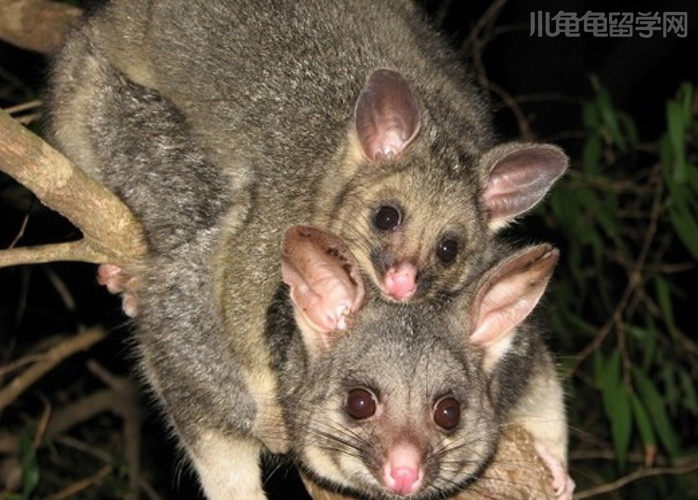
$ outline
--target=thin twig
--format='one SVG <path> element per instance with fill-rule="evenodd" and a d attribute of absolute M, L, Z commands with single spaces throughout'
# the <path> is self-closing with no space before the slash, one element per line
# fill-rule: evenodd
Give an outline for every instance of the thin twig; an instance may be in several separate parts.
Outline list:
<path fill-rule="evenodd" d="M 55 439 L 56 442 L 69 447 L 96 458 L 107 464 L 112 464 L 116 461 L 113 456 L 105 451 L 101 448 L 92 445 L 79 440 L 69 435 L 65 434 L 60 436 Z"/>
<path fill-rule="evenodd" d="M 525 140 L 530 141 L 535 138 L 527 118 L 516 99 L 512 96 L 500 86 L 490 81 L 488 84 L 490 90 L 499 96 L 506 105 L 512 112 L 516 118 L 518 124 L 520 136 Z"/>
<path fill-rule="evenodd" d="M 58 294 L 67 311 L 74 311 L 76 307 L 75 300 L 62 278 L 51 268 L 49 266 L 45 266 L 46 275 Z"/>
<path fill-rule="evenodd" d="M 29 355 L 0 367 L 0 378 L 28 364 L 32 364 L 42 360 L 46 358 L 47 354 L 35 354 L 33 355 Z"/>
<path fill-rule="evenodd" d="M 468 53 L 475 44 L 478 40 L 478 45 L 483 46 L 487 43 L 487 37 L 481 37 L 482 33 L 488 25 L 492 25 L 496 19 L 499 13 L 508 0 L 497 0 L 491 4 L 486 11 L 480 18 L 469 34 L 465 41 L 461 45 L 459 49 L 459 55 L 464 55 Z"/>
<path fill-rule="evenodd" d="M 112 466 L 104 466 L 93 476 L 88 477 L 78 481 L 54 494 L 47 497 L 43 500 L 62 500 L 76 494 L 77 493 L 100 483 L 112 470 Z"/>
<path fill-rule="evenodd" d="M 34 438 L 33 443 L 34 448 L 38 448 L 44 437 L 49 422 L 52 414 L 52 407 L 49 401 L 42 396 L 41 398 L 44 405 L 44 409 L 38 423 L 37 428 L 34 434 Z"/>
<path fill-rule="evenodd" d="M 15 117 L 15 120 L 19 123 L 25 126 L 38 121 L 41 119 L 42 115 L 41 113 L 30 113 L 32 114 L 23 115 Z"/>
<path fill-rule="evenodd" d="M 641 468 L 614 481 L 600 486 L 581 491 L 575 494 L 575 499 L 580 500 L 615 491 L 623 487 L 632 482 L 643 478 L 660 475 L 677 475 L 686 474 L 698 470 L 698 459 L 691 462 L 679 466 L 669 467 Z"/>
<path fill-rule="evenodd" d="M 58 364 L 70 356 L 80 351 L 88 348 L 102 340 L 106 337 L 106 332 L 100 327 L 94 327 L 83 331 L 74 336 L 67 339 L 49 350 L 43 359 L 19 374 L 0 390 L 0 413 L 22 393 Z"/>
<path fill-rule="evenodd" d="M 25 111 L 31 109 L 39 108 L 42 104 L 42 100 L 34 100 L 26 102 L 15 105 L 9 107 L 3 108 L 5 112 L 11 115 Z"/>
<path fill-rule="evenodd" d="M 25 232 L 29 218 L 29 212 L 25 214 L 25 215 L 19 230 L 16 235 L 12 242 L 11 242 L 9 247 L 10 249 L 14 248 L 19 241 L 23 236 Z M 30 209 L 28 210 L 31 210 L 31 206 Z"/>

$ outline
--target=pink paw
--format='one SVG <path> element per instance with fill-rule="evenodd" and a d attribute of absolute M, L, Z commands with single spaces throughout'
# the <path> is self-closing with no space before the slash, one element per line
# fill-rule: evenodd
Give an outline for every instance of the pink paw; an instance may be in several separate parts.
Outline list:
<path fill-rule="evenodd" d="M 550 471 L 553 477 L 552 486 L 555 492 L 555 496 L 560 500 L 572 500 L 574 491 L 576 486 L 574 482 L 567 472 L 566 466 L 563 460 L 554 456 L 542 445 L 536 443 L 535 448 L 538 455 Z"/>
<path fill-rule="evenodd" d="M 104 264 L 99 266 L 97 280 L 99 284 L 105 286 L 110 293 L 115 294 L 122 293 L 122 308 L 125 314 L 130 317 L 136 317 L 138 310 L 137 298 L 133 292 L 137 287 L 138 282 L 136 278 L 127 276 L 120 267 L 110 264 Z"/>

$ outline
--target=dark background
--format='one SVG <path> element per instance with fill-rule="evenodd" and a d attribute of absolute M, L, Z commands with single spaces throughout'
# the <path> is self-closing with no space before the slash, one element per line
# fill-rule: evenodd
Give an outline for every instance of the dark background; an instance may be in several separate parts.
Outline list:
<path fill-rule="evenodd" d="M 509 1 L 504 5 L 480 54 L 470 45 L 464 57 L 477 65 L 480 57 L 488 80 L 517 100 L 537 138 L 564 146 L 573 159 L 573 168 L 577 168 L 583 140 L 581 103 L 593 97 L 592 75 L 611 95 L 614 105 L 634 117 L 641 137 L 650 144 L 666 129 L 665 101 L 674 95 L 681 81 L 698 82 L 698 2 L 692 0 L 626 2 L 577 0 L 563 2 L 549 1 Z M 81 325 L 104 323 L 112 332 L 108 340 L 62 364 L 2 414 L 1 427 L 15 430 L 29 425 L 32 415 L 38 415 L 46 398 L 57 406 L 102 384 L 84 370 L 85 359 L 96 359 L 114 373 L 129 374 L 128 328 L 120 311 L 120 303 L 95 284 L 95 266 L 78 263 L 60 263 L 0 269 L 0 366 L 31 351 L 43 338 L 76 331 Z M 649 40 L 636 35 L 629 38 L 596 38 L 586 32 L 576 38 L 560 36 L 556 38 L 529 36 L 531 11 L 557 13 L 560 9 L 581 14 L 588 12 L 688 12 L 688 37 L 655 33 Z M 7 247 L 17 234 L 25 216 L 30 215 L 20 246 L 79 239 L 79 232 L 59 216 L 47 210 L 9 178 L 0 173 L 0 248 Z M 156 415 L 150 415 L 144 424 L 143 468 L 164 498 L 195 498 L 190 475 L 176 464 L 174 444 L 164 433 Z M 45 57 L 0 43 L 0 106 L 5 107 L 40 97 L 47 70 Z M 425 10 L 457 49 L 461 48 L 474 26 L 494 2 L 477 0 L 468 2 L 427 0 L 422 2 Z M 83 440 L 119 450 L 113 430 L 119 427 L 119 419 L 109 414 L 94 418 L 86 429 L 75 431 Z M 503 140 L 519 136 L 518 122 L 498 91 L 491 91 L 495 125 Z M 685 290 L 686 302 L 677 304 L 676 314 L 683 325 L 694 325 L 694 313 L 688 306 L 695 298 L 695 268 L 676 279 Z M 552 240 L 564 247 L 563 237 L 534 218 L 516 228 L 520 235 Z M 271 475 L 270 488 L 277 491 L 274 498 L 298 498 L 282 484 L 288 471 L 283 467 Z M 55 277 L 69 290 L 75 305 L 66 304 L 55 285 Z M 551 339 L 562 356 L 570 356 L 572 343 Z M 119 498 L 105 491 L 81 498 Z M 675 251 L 677 260 L 688 259 L 680 248 Z M 30 126 L 40 133 L 39 121 Z"/>

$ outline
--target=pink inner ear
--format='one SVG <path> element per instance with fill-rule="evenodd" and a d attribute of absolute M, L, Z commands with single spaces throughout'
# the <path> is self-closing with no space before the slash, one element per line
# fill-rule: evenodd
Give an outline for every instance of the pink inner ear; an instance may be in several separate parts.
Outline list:
<path fill-rule="evenodd" d="M 523 250 L 506 259 L 486 274 L 481 281 L 470 309 L 472 324 L 471 342 L 485 347 L 495 352 L 498 344 L 509 338 L 518 326 L 534 309 L 544 292 L 558 258 L 558 251 L 549 245 L 538 245 Z"/>
<path fill-rule="evenodd" d="M 559 148 L 549 145 L 528 144 L 518 146 L 497 159 L 491 170 L 490 177 L 482 199 L 489 211 L 491 221 L 495 223 L 505 221 L 527 211 L 537 204 L 545 195 L 553 184 L 566 170 L 568 162 L 566 155 Z"/>
<path fill-rule="evenodd" d="M 364 290 L 356 261 L 342 240 L 331 234 L 309 226 L 293 226 L 285 232 L 282 247 L 282 279 L 291 287 L 291 298 L 298 314 L 305 325 L 322 338 L 322 334 L 337 330 L 346 329 L 351 314 L 358 310 L 363 300 Z"/>
<path fill-rule="evenodd" d="M 356 103 L 355 111 L 356 131 L 365 157 L 371 160 L 390 159 L 398 156 L 403 152 L 416 136 L 420 127 L 420 113 L 417 101 L 405 79 L 395 71 L 384 69 L 380 69 L 373 72 L 370 76 Z"/>

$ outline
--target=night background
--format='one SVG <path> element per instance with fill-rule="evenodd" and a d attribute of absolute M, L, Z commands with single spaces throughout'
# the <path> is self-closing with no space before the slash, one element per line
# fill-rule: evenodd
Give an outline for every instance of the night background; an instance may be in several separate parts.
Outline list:
<path fill-rule="evenodd" d="M 534 213 L 509 230 L 516 241 L 551 241 L 562 250 L 554 281 L 542 306 L 552 325 L 549 340 L 565 383 L 570 427 L 570 471 L 577 484 L 577 498 L 640 499 L 698 499 L 698 343 L 695 315 L 698 249 L 698 1 L 420 1 L 430 19 L 461 54 L 490 96 L 495 126 L 502 141 L 518 138 L 556 143 L 565 149 L 572 160 L 570 171 Z M 129 329 L 118 300 L 96 283 L 96 266 L 80 262 L 0 268 L 0 406 L 0 464 L 0 500 L 135 498 L 129 489 L 128 471 L 134 460 L 129 422 L 141 425 L 139 498 L 198 498 L 192 476 L 177 457 L 176 447 L 146 398 L 133 405 Z M 579 37 L 530 36 L 531 14 L 560 12 L 587 13 L 687 13 L 687 37 L 657 31 L 650 37 L 596 37 L 582 30 Z M 0 248 L 77 240 L 81 235 L 69 222 L 47 208 L 8 176 L 0 172 Z M 40 100 L 47 69 L 47 57 L 0 42 L 0 106 L 41 135 L 41 107 L 20 105 Z M 66 358 L 18 395 L 5 402 L 3 391 L 64 339 L 98 326 L 109 333 L 89 349 Z M 291 468 L 269 464 L 271 498 L 300 498 L 285 486 Z M 48 418 L 74 419 L 65 429 Z M 96 2 L 72 2 L 88 7 Z"/>

